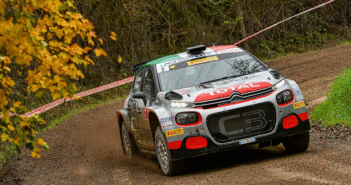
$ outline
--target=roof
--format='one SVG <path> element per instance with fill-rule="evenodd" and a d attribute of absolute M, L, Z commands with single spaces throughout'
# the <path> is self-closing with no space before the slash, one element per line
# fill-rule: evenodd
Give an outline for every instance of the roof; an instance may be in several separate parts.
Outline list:
<path fill-rule="evenodd" d="M 176 59 L 181 58 L 180 53 L 177 54 L 165 56 L 160 58 L 145 62 L 140 63 L 133 66 L 132 68 L 133 72 L 135 68 L 135 70 L 141 69 L 147 66 L 151 66 L 162 63 L 172 60 Z M 223 46 L 219 46 L 207 47 L 207 49 L 209 49 L 213 51 L 218 51 L 226 49 L 236 48 L 238 46 L 232 45 L 221 45 Z"/>

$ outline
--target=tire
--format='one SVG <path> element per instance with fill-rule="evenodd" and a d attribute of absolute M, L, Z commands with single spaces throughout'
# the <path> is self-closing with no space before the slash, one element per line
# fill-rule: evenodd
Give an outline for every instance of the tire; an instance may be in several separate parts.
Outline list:
<path fill-rule="evenodd" d="M 287 151 L 293 153 L 303 152 L 307 150 L 309 145 L 309 132 L 305 132 L 305 133 L 300 134 L 289 137 L 284 140 L 283 139 L 283 144 L 286 150 Z"/>
<path fill-rule="evenodd" d="M 127 130 L 125 126 L 124 122 L 122 122 L 121 133 L 121 137 L 123 150 L 129 162 L 133 163 L 138 151 L 137 147 L 129 132 Z"/>
<path fill-rule="evenodd" d="M 156 128 L 155 137 L 155 146 L 157 157 L 157 161 L 158 159 L 159 166 L 165 175 L 171 176 L 179 174 L 184 168 L 185 165 L 183 160 L 173 161 L 171 160 L 171 156 L 168 147 L 165 136 L 162 132 L 160 126 Z"/>

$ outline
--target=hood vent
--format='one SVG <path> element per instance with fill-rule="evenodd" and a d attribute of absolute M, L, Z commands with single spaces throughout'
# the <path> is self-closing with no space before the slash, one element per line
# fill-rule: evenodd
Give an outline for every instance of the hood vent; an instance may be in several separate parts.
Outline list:
<path fill-rule="evenodd" d="M 165 94 L 165 99 L 170 101 L 171 100 L 182 100 L 183 98 L 183 96 L 173 91 L 171 91 Z"/>
<path fill-rule="evenodd" d="M 268 71 L 270 72 L 272 76 L 276 79 L 280 79 L 282 76 L 279 72 L 272 70 Z"/>

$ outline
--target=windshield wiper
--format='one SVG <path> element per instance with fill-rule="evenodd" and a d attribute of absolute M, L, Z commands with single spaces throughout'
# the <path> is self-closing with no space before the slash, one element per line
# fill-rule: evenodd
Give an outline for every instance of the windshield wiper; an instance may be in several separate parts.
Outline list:
<path fill-rule="evenodd" d="M 234 78 L 246 75 L 248 74 L 243 74 L 241 75 L 232 76 L 228 76 L 221 78 L 217 79 L 204 82 L 203 82 L 199 84 L 200 86 L 205 84 L 217 81 L 224 80 L 230 78 Z"/>

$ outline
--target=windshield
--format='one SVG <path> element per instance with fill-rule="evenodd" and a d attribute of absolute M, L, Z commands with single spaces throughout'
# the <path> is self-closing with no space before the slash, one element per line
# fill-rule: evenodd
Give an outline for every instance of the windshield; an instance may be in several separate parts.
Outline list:
<path fill-rule="evenodd" d="M 160 81 L 163 91 L 168 91 L 185 88 L 203 83 L 210 82 L 226 78 L 227 77 L 235 77 L 245 75 L 262 71 L 266 70 L 266 67 L 252 56 L 242 51 L 240 52 L 219 54 L 198 59 L 187 61 L 177 63 L 175 62 L 170 63 L 165 70 L 159 72 Z"/>

